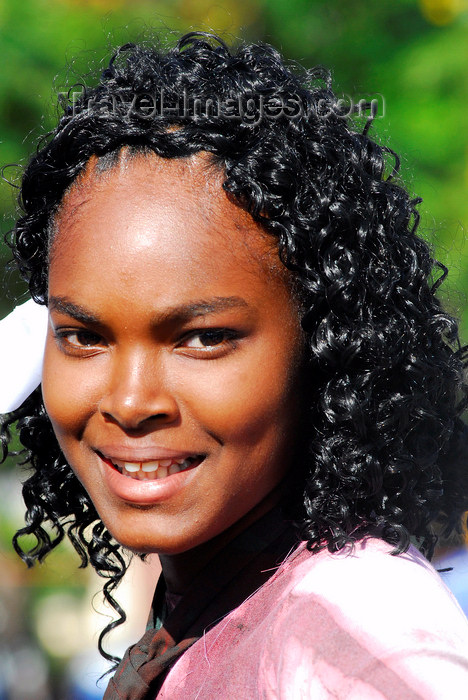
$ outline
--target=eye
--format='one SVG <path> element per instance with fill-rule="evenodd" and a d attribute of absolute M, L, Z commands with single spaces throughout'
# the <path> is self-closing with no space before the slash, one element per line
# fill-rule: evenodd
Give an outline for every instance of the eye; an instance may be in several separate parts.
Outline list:
<path fill-rule="evenodd" d="M 237 347 L 237 342 L 238 336 L 237 332 L 230 329 L 220 328 L 215 328 L 211 329 L 193 331 L 179 346 L 184 350 L 193 350 L 197 356 L 202 356 L 217 357 Z"/>
<path fill-rule="evenodd" d="M 72 354 L 87 354 L 91 351 L 102 348 L 105 343 L 102 337 L 98 334 L 85 329 L 55 329 L 55 335 L 56 339 L 63 351 Z"/>
<path fill-rule="evenodd" d="M 190 338 L 186 341 L 186 345 L 190 347 L 207 347 L 216 346 L 222 343 L 226 338 L 228 332 L 224 329 L 211 329 L 206 331 L 200 332 Z"/>

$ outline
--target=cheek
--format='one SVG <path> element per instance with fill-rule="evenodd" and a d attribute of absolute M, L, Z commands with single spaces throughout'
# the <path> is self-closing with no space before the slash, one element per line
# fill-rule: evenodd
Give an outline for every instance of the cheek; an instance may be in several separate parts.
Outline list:
<path fill-rule="evenodd" d="M 78 363 L 64 361 L 63 357 L 56 347 L 54 339 L 48 337 L 45 350 L 42 381 L 42 392 L 45 407 L 57 437 L 61 441 L 69 436 L 75 435 L 81 431 L 95 404 L 98 393 L 98 386 L 91 373 L 83 372 L 83 368 Z"/>
<path fill-rule="evenodd" d="M 209 367 L 197 373 L 196 382 L 187 380 L 185 396 L 199 422 L 221 442 L 227 447 L 268 451 L 283 443 L 287 439 L 296 423 L 300 410 L 298 391 L 298 370 L 285 362 L 282 357 L 257 360 L 235 370 L 230 367 L 224 371 L 219 370 L 214 377 Z"/>

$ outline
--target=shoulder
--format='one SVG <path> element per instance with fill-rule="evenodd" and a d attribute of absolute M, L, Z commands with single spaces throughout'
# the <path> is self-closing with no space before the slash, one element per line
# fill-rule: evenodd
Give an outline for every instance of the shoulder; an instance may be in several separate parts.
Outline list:
<path fill-rule="evenodd" d="M 390 697 L 395 698 L 462 698 L 468 684 L 468 623 L 457 604 L 433 567 L 413 547 L 404 554 L 393 556 L 389 544 L 368 537 L 347 551 L 331 555 L 327 550 L 313 556 L 302 547 L 285 565 L 284 575 L 289 571 L 289 587 L 275 608 L 263 658 L 263 680 L 271 690 L 271 697 L 292 698 L 316 697 L 310 689 L 314 687 L 318 698 L 326 691 L 344 698 Z"/>
<path fill-rule="evenodd" d="M 443 630 L 447 628 L 447 621 L 451 621 L 464 632 L 468 628 L 468 624 L 453 596 L 446 587 L 438 573 L 416 548 L 410 547 L 407 553 L 392 555 L 392 547 L 385 542 L 374 538 L 366 538 L 347 549 L 331 555 L 327 550 L 312 556 L 304 550 L 298 553 L 293 584 L 290 588 L 290 603 L 297 603 L 309 596 L 322 600 L 328 609 L 339 608 L 341 615 L 357 618 L 369 628 L 376 626 L 376 615 L 380 622 L 386 618 L 391 629 L 396 611 L 405 620 L 422 623 L 430 617 L 431 625 L 441 626 Z M 434 608 L 435 601 L 439 605 Z"/>

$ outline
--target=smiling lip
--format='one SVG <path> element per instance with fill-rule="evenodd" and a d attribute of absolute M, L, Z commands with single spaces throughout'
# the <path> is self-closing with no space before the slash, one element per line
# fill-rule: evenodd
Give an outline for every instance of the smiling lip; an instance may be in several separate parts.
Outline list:
<path fill-rule="evenodd" d="M 102 472 L 106 485 L 113 495 L 127 502 L 142 505 L 150 505 L 165 501 L 174 496 L 190 481 L 196 468 L 203 462 L 206 456 L 191 452 L 173 451 L 165 449 L 156 448 L 142 450 L 106 449 L 95 450 L 102 466 Z M 173 462 L 177 460 L 183 461 L 182 470 L 167 474 L 167 468 L 158 476 L 159 469 L 152 473 L 146 473 L 141 467 L 152 463 L 171 460 Z M 138 476 L 122 467 L 122 463 L 139 464 Z"/>

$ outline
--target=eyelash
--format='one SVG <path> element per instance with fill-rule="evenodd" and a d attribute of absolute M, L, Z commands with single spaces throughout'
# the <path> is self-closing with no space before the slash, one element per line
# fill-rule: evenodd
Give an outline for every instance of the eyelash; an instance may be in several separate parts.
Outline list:
<path fill-rule="evenodd" d="M 216 328 L 200 329 L 192 331 L 184 336 L 177 346 L 179 348 L 192 351 L 192 353 L 185 352 L 184 354 L 193 354 L 194 350 L 198 358 L 217 358 L 226 352 L 228 345 L 230 349 L 235 349 L 238 344 L 239 334 L 233 329 L 221 328 Z M 84 329 L 80 330 L 76 329 L 56 329 L 55 336 L 60 346 L 65 353 L 71 355 L 88 357 L 95 354 L 102 346 L 103 338 L 98 334 Z M 222 341 L 212 345 L 207 344 L 202 347 L 194 347 L 186 344 L 187 342 L 196 338 L 210 337 L 223 335 Z M 71 342 L 71 338 L 75 336 L 78 341 L 80 336 L 85 342 Z M 211 351 L 209 348 L 215 348 Z"/>
<path fill-rule="evenodd" d="M 192 331 L 183 338 L 182 343 L 184 343 L 195 338 L 201 338 L 210 336 L 223 336 L 223 341 L 212 345 L 207 345 L 202 348 L 192 348 L 188 345 L 178 345 L 184 349 L 189 349 L 197 351 L 198 358 L 215 359 L 222 356 L 229 349 L 233 350 L 237 347 L 240 334 L 229 328 L 206 328 L 208 329 Z M 209 350 L 210 347 L 215 350 Z"/>
<path fill-rule="evenodd" d="M 54 334 L 56 339 L 61 347 L 69 354 L 83 354 L 83 351 L 88 352 L 93 348 L 94 352 L 96 348 L 102 340 L 100 335 L 84 329 L 81 330 L 77 329 L 71 330 L 61 329 L 57 329 Z M 78 342 L 74 343 L 70 340 L 75 335 L 78 341 L 79 337 L 96 340 L 98 342 L 94 342 L 86 344 L 86 342 L 80 343 Z"/>

